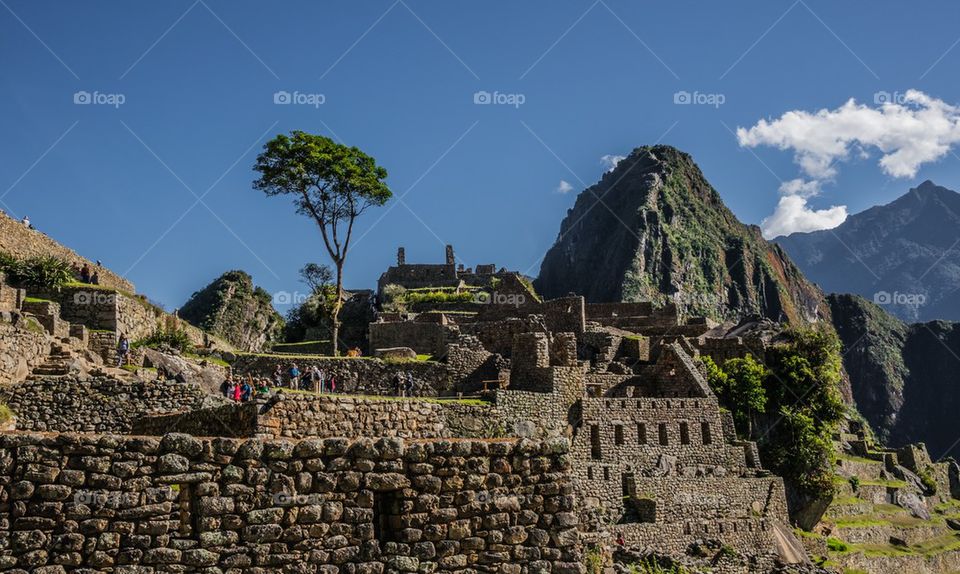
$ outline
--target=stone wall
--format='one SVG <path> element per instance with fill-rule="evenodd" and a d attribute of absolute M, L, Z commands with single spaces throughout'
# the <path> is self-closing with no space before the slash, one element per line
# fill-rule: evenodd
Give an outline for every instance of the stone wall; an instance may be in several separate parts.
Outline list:
<path fill-rule="evenodd" d="M 477 320 L 481 322 L 499 321 L 511 318 L 522 318 L 532 315 L 542 315 L 547 329 L 552 332 L 572 332 L 577 334 L 584 333 L 585 327 L 584 298 L 576 296 L 559 298 L 543 302 L 532 301 L 520 306 L 502 305 L 483 305 L 477 315 Z"/>
<path fill-rule="evenodd" d="M 441 401 L 428 401 L 420 399 L 385 399 L 290 393 L 279 391 L 269 398 L 179 413 L 145 416 L 133 421 L 132 434 L 160 435 L 170 432 L 180 432 L 197 436 L 262 437 L 278 438 L 393 437 L 420 439 L 449 438 L 499 438 L 513 435 L 505 431 L 500 419 L 500 411 L 491 403 L 466 403 L 453 400 Z"/>
<path fill-rule="evenodd" d="M 30 229 L 3 213 L 0 213 L 0 251 L 19 258 L 27 258 L 39 256 L 52 256 L 66 261 L 72 265 L 81 267 L 85 264 L 98 273 L 100 282 L 103 285 L 132 292 L 135 290 L 133 284 L 104 267 L 97 267 L 95 263 L 81 256 L 39 231 Z"/>
<path fill-rule="evenodd" d="M 47 337 L 41 332 L 15 326 L 9 323 L 0 322 L 0 384 L 6 384 L 23 380 L 29 374 L 31 369 L 43 362 L 49 353 L 50 343 Z M 20 318 L 20 326 L 26 324 Z"/>
<path fill-rule="evenodd" d="M 565 441 L 439 441 L 407 443 L 399 439 L 274 441 L 196 438 L 173 433 L 160 438 L 75 435 L 12 434 L 0 435 L 0 480 L 9 499 L 3 505 L 16 512 L 0 524 L 0 537 L 10 542 L 0 557 L 0 568 L 47 574 L 76 571 L 157 572 L 353 572 L 358 573 L 459 571 L 580 573 L 584 571 Z"/>
<path fill-rule="evenodd" d="M 124 333 L 131 341 L 147 338 L 159 329 L 170 330 L 183 330 L 194 345 L 202 345 L 204 341 L 203 331 L 167 313 L 138 296 L 126 294 L 108 288 L 66 287 L 56 292 L 38 294 L 44 298 L 56 301 L 60 306 L 60 318 L 71 323 L 84 325 L 91 330 L 115 332 L 114 338 Z M 232 348 L 217 338 L 217 345 L 227 349 Z"/>
<path fill-rule="evenodd" d="M 158 413 L 196 409 L 217 401 L 195 384 L 157 381 L 131 383 L 107 379 L 94 379 L 82 382 L 58 381 L 26 381 L 14 386 L 4 387 L 0 395 L 18 417 L 17 429 L 29 431 L 75 432 L 130 432 L 132 420 L 147 413 Z"/>
<path fill-rule="evenodd" d="M 369 346 L 372 351 L 377 349 L 399 347 L 409 347 L 419 354 L 425 354 L 440 356 L 445 354 L 449 328 L 438 323 L 404 321 L 402 322 L 377 322 L 369 324 Z"/>
<path fill-rule="evenodd" d="M 258 423 L 260 405 L 256 402 L 238 403 L 231 402 L 219 406 L 166 414 L 150 414 L 136 418 L 132 422 L 130 433 L 136 435 L 160 436 L 172 432 L 189 434 L 196 436 L 243 438 L 253 438 L 259 436 L 260 427 Z"/>
<path fill-rule="evenodd" d="M 574 446 L 574 452 L 585 461 L 594 461 L 617 468 L 655 469 L 663 455 L 670 457 L 677 473 L 713 472 L 717 467 L 722 474 L 737 473 L 747 465 L 743 448 L 728 447 L 723 434 L 723 429 L 717 398 L 688 399 L 622 398 L 585 398 L 582 402 L 583 429 Z"/>
<path fill-rule="evenodd" d="M 5 283 L 5 278 L 2 272 L 0 272 L 0 311 L 16 311 L 20 310 L 26 296 L 25 290 L 12 287 Z"/>
<path fill-rule="evenodd" d="M 316 365 L 328 376 L 332 374 L 336 378 L 337 392 L 374 395 L 395 395 L 393 376 L 400 371 L 410 373 L 414 379 L 414 396 L 436 396 L 453 394 L 445 364 L 429 361 L 416 361 L 392 362 L 371 358 L 345 358 L 272 355 L 238 354 L 232 364 L 235 373 L 270 377 L 279 364 L 283 370 L 285 379 L 289 366 L 293 363 L 297 364 L 302 372 L 306 372 L 307 368 Z"/>

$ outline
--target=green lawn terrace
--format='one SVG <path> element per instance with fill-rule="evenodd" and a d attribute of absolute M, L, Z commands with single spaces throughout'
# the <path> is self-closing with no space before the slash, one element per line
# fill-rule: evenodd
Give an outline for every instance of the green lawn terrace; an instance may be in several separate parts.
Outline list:
<path fill-rule="evenodd" d="M 933 462 L 922 444 L 890 449 L 876 447 L 869 438 L 862 423 L 853 422 L 835 436 L 838 455 L 835 461 L 834 496 L 814 529 L 802 535 L 809 552 L 844 573 L 886 571 L 927 572 L 960 571 L 960 471 L 954 461 Z"/>

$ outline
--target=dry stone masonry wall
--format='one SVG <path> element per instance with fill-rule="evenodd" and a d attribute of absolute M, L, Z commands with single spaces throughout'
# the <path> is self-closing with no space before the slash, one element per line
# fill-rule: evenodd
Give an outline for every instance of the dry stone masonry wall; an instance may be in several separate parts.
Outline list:
<path fill-rule="evenodd" d="M 92 379 L 84 382 L 62 381 L 25 381 L 15 386 L 3 389 L 3 400 L 17 416 L 17 429 L 32 431 L 75 432 L 130 432 L 133 419 L 146 414 L 198 409 L 217 401 L 197 385 L 170 381 L 136 382 L 131 383 L 107 379 Z"/>
<path fill-rule="evenodd" d="M 255 440 L 201 439 L 177 433 L 158 438 L 61 434 L 54 436 L 12 433 L 0 436 L 0 481 L 6 545 L 0 550 L 0 570 L 32 573 L 93 572 L 143 573 L 188 571 L 261 574 L 266 572 L 379 574 L 383 572 L 531 572 L 581 574 L 583 569 L 565 441 L 453 441 L 405 442 L 400 439 Z"/>

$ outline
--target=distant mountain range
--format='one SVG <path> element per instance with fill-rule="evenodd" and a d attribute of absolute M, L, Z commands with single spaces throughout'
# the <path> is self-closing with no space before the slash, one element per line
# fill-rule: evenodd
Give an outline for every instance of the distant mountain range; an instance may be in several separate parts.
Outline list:
<path fill-rule="evenodd" d="M 807 278 L 816 283 L 826 292 L 858 294 L 878 304 L 887 311 L 905 321 L 960 320 L 960 194 L 927 181 L 891 203 L 873 207 L 850 217 L 836 229 L 792 234 L 775 240 L 803 271 Z"/>

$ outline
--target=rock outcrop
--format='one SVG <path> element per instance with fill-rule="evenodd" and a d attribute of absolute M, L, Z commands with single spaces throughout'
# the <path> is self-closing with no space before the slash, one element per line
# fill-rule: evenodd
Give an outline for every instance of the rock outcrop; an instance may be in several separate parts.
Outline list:
<path fill-rule="evenodd" d="M 653 300 L 660 303 L 675 302 L 685 314 L 704 316 L 719 320 L 735 320 L 752 313 L 778 321 L 800 324 L 818 321 L 829 312 L 819 289 L 809 282 L 778 246 L 763 240 L 759 228 L 742 224 L 726 206 L 689 155 L 668 146 L 639 147 L 596 184 L 582 192 L 562 224 L 558 240 L 545 257 L 535 286 L 538 292 L 549 298 L 575 292 L 594 302 Z"/>
<path fill-rule="evenodd" d="M 263 288 L 255 287 L 249 274 L 237 269 L 225 273 L 203 289 L 193 294 L 179 311 L 179 316 L 194 325 L 222 337 L 240 350 L 255 352 L 263 350 L 268 344 L 281 338 L 284 320 L 272 305 L 272 297 Z"/>

